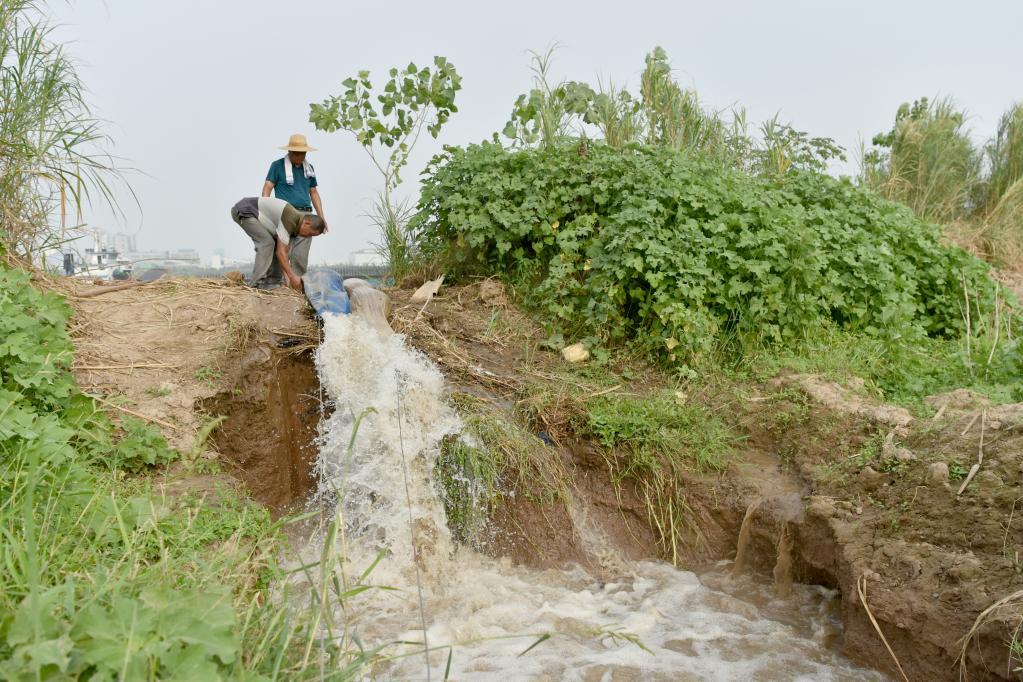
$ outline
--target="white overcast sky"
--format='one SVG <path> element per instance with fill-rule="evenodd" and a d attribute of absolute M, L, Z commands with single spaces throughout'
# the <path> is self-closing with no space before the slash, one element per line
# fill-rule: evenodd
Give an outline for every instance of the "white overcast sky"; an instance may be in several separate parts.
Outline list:
<path fill-rule="evenodd" d="M 96 113 L 109 122 L 113 153 L 141 172 L 130 176 L 142 210 L 125 200 L 123 219 L 99 208 L 86 212 L 88 222 L 103 229 L 136 233 L 139 249 L 195 248 L 205 255 L 219 247 L 231 256 L 250 257 L 251 243 L 229 217 L 229 208 L 239 197 L 258 195 L 268 167 L 292 132 L 305 133 L 319 150 L 308 156 L 316 168 L 330 232 L 313 243 L 311 262 L 338 261 L 375 239 L 365 214 L 381 183 L 363 150 L 345 132 L 319 133 L 308 122 L 308 104 L 340 91 L 340 82 L 360 68 L 382 77 L 388 67 L 429 63 L 435 54 L 446 55 L 464 76 L 456 113 L 437 141 L 424 137 L 401 192 L 414 195 L 414 179 L 428 158 L 443 145 L 477 142 L 503 127 L 516 96 L 530 88 L 527 52 L 559 41 L 554 76 L 594 83 L 600 78 L 635 86 L 645 53 L 663 45 L 682 82 L 697 89 L 706 104 L 717 110 L 743 104 L 754 123 L 776 114 L 812 134 L 833 137 L 854 155 L 860 142 L 889 127 L 899 103 L 921 96 L 951 95 L 968 111 L 975 138 L 987 138 L 1010 103 L 1023 99 L 1023 1 L 932 2 L 793 0 L 766 2 L 539 1 L 491 2 L 482 1 L 384 2 L 225 0 L 77 0 L 50 4 L 50 12 L 79 62 Z"/>

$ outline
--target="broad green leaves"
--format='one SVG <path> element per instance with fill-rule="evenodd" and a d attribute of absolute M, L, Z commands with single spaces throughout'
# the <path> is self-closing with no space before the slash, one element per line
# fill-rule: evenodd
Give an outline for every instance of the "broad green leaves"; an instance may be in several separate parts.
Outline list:
<path fill-rule="evenodd" d="M 385 177 L 387 188 L 392 190 L 400 181 L 400 171 L 407 163 L 409 155 L 423 127 L 435 139 L 453 112 L 457 112 L 455 101 L 457 91 L 461 89 L 461 77 L 447 58 L 436 56 L 432 67 L 419 68 L 412 62 L 403 69 L 390 68 L 387 81 L 379 92 L 375 91 L 369 71 L 359 71 L 356 77 L 347 78 L 342 83 L 344 93 L 310 105 L 310 121 L 320 130 L 331 132 L 341 129 L 349 131 L 372 154 L 375 146 L 387 149 L 388 161 L 377 163 Z"/>
<path fill-rule="evenodd" d="M 595 142 L 584 157 L 572 146 L 512 152 L 492 143 L 452 149 L 434 162 L 423 183 L 420 216 L 424 247 L 446 256 L 462 271 L 506 272 L 528 284 L 533 301 L 570 333 L 611 341 L 635 339 L 676 361 L 724 343 L 738 345 L 798 338 L 825 322 L 878 337 L 908 339 L 956 333 L 963 325 L 959 307 L 964 279 L 980 306 L 989 306 L 993 289 L 982 263 L 960 250 L 940 244 L 940 228 L 916 219 L 909 210 L 848 182 L 791 167 L 782 178 L 753 177 L 669 148 L 630 146 L 618 150 Z"/>

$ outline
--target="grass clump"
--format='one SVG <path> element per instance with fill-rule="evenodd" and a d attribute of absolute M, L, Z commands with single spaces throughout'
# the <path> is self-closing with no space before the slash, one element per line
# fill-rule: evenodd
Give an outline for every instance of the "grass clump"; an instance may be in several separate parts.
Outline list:
<path fill-rule="evenodd" d="M 587 403 L 587 428 L 600 444 L 614 452 L 616 480 L 630 477 L 637 478 L 662 472 L 689 471 L 702 472 L 723 470 L 736 437 L 726 424 L 703 406 L 687 404 L 673 393 L 665 391 L 642 397 L 601 396 Z"/>
<path fill-rule="evenodd" d="M 105 138 L 99 121 L 93 117 L 85 100 L 85 87 L 79 78 L 73 60 L 53 37 L 53 28 L 42 15 L 40 3 L 34 0 L 0 0 L 0 100 L 5 104 L 0 112 L 0 138 L 3 150 L 0 165 L 0 255 L 4 252 L 40 264 L 45 251 L 67 242 L 77 221 L 67 213 L 97 199 L 113 204 L 112 183 L 120 178 L 110 156 L 101 153 Z M 60 229 L 50 223 L 52 215 L 60 215 Z"/>
<path fill-rule="evenodd" d="M 466 394 L 457 394 L 453 397 L 465 424 L 463 434 L 444 440 L 435 470 L 437 485 L 444 504 L 449 526 L 456 540 L 472 545 L 481 545 L 490 518 L 504 497 L 513 495 L 542 504 L 548 504 L 567 496 L 567 476 L 557 450 L 532 433 L 502 416 L 496 409 L 484 402 Z"/>
<path fill-rule="evenodd" d="M 997 334 L 994 316 L 971 322 L 971 334 L 953 338 L 923 338 L 911 344 L 842 331 L 831 325 L 823 326 L 792 345 L 761 348 L 746 355 L 742 363 L 757 379 L 767 380 L 784 368 L 805 373 L 818 373 L 840 382 L 856 377 L 865 379 L 867 389 L 883 400 L 907 406 L 917 414 L 928 414 L 930 409 L 922 398 L 956 388 L 968 388 L 998 403 L 1023 401 L 1023 355 L 1012 327 L 1015 317 L 1007 311 L 999 315 Z"/>
<path fill-rule="evenodd" d="M 298 679 L 315 676 L 311 662 L 323 657 L 351 676 L 372 657 L 348 641 L 310 644 L 320 638 L 316 610 L 280 608 L 268 591 L 268 582 L 281 575 L 272 558 L 280 551 L 280 524 L 272 523 L 267 511 L 230 486 L 204 493 L 176 496 L 157 490 L 143 473 L 179 457 L 156 431 L 139 420 L 114 422 L 77 388 L 70 371 L 73 354 L 66 326 L 70 310 L 60 297 L 33 289 L 27 273 L 0 267 L 0 566 L 0 679 Z M 318 598 L 333 605 L 346 596 L 324 589 Z"/>
<path fill-rule="evenodd" d="M 635 484 L 664 555 L 676 565 L 681 564 L 683 548 L 697 546 L 702 539 L 695 514 L 687 502 L 685 478 L 687 474 L 721 471 L 727 467 L 729 456 L 738 438 L 721 419 L 702 406 L 685 403 L 680 396 L 670 391 L 660 391 L 644 396 L 609 395 L 594 398 L 586 402 L 585 431 L 604 448 L 604 456 L 619 495 L 626 479 Z"/>

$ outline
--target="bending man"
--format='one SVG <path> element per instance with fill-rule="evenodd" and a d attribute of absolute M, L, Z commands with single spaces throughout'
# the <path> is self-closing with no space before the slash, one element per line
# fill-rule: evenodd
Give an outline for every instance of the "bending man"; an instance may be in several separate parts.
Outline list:
<path fill-rule="evenodd" d="M 290 244 L 296 238 L 310 239 L 324 232 L 324 220 L 316 215 L 300 212 L 284 200 L 270 197 L 249 197 L 241 200 L 232 207 L 231 216 L 252 240 L 255 248 L 255 261 L 250 285 L 263 289 L 271 289 L 281 285 L 280 274 L 282 270 L 288 285 L 297 290 L 302 291 L 301 276 L 307 271 L 308 249 L 291 249 Z"/>

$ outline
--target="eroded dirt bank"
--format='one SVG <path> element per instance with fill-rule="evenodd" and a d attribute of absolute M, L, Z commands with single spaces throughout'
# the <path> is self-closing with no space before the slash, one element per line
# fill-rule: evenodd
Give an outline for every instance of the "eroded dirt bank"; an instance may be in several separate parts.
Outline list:
<path fill-rule="evenodd" d="M 393 291 L 393 326 L 442 367 L 456 403 L 468 401 L 521 426 L 534 454 L 503 471 L 506 494 L 491 510 L 491 532 L 480 549 L 537 568 L 579 563 L 604 581 L 616 578 L 620 559 L 671 558 L 694 570 L 735 558 L 743 519 L 749 516 L 743 562 L 747 571 L 771 579 L 780 566 L 796 580 L 841 589 L 845 653 L 854 660 L 900 675 L 857 594 L 860 584 L 873 615 L 909 679 L 955 679 L 961 641 L 982 609 L 1022 587 L 1018 551 L 1023 541 L 1017 502 L 1023 495 L 1023 410 L 1018 406 L 989 407 L 965 392 L 935 398 L 938 417 L 914 418 L 904 410 L 878 405 L 854 382 L 841 386 L 816 377 L 784 376 L 763 385 L 710 385 L 678 399 L 708 405 L 743 437 L 724 474 L 687 474 L 674 492 L 685 514 L 668 524 L 651 511 L 651 489 L 640 479 L 612 475 L 613 453 L 579 435 L 580 403 L 596 395 L 636 395 L 668 389 L 661 374 L 636 363 L 609 383 L 599 367 L 570 367 L 545 343 L 545 334 L 492 282 L 446 289 L 425 307 L 408 304 L 410 291 Z M 282 513 L 311 490 L 312 443 L 322 408 L 309 353 L 319 339 L 303 298 L 291 292 L 260 293 L 223 281 L 166 281 L 76 302 L 76 374 L 83 388 L 114 406 L 152 421 L 188 457 L 165 476 L 162 484 L 170 491 L 201 492 L 217 485 L 245 485 L 253 496 Z M 1007 608 L 981 628 L 967 649 L 969 679 L 1014 679 L 1007 646 L 1020 614 Z M 961 496 L 956 491 L 982 451 L 983 463 Z"/>
<path fill-rule="evenodd" d="M 244 485 L 253 497 L 279 513 L 305 498 L 314 486 L 315 436 L 321 413 L 318 382 L 311 355 L 319 336 L 303 296 L 287 290 L 261 292 L 225 280 L 182 279 L 156 282 L 142 287 L 72 300 L 76 310 L 72 331 L 76 345 L 75 375 L 85 391 L 102 399 L 116 413 L 140 416 L 159 428 L 171 444 L 186 456 L 163 477 L 162 485 L 171 492 L 200 493 L 220 485 Z"/>
<path fill-rule="evenodd" d="M 580 400 L 606 391 L 637 395 L 664 387 L 658 374 L 632 365 L 629 378 L 608 390 L 595 369 L 564 371 L 567 363 L 544 345 L 544 333 L 512 305 L 493 280 L 446 290 L 424 309 L 407 303 L 409 291 L 395 291 L 395 327 L 443 368 L 455 392 L 468 394 L 552 443 L 548 450 L 571 482 L 569 502 L 532 500 L 517 473 L 509 476 L 512 491 L 492 513 L 492 539 L 482 549 L 537 568 L 577 562 L 599 573 L 614 574 L 614 562 L 590 550 L 594 533 L 612 551 L 629 558 L 674 556 L 680 565 L 698 570 L 717 560 L 735 560 L 744 516 L 750 516 L 741 562 L 749 572 L 840 589 L 845 630 L 843 651 L 852 659 L 900 678 L 899 664 L 909 679 L 952 680 L 961 676 L 957 658 L 977 616 L 991 604 L 1023 587 L 1018 550 L 1023 543 L 1023 521 L 1015 508 L 1023 493 L 1023 405 L 990 407 L 965 392 L 933 397 L 934 417 L 916 418 L 902 408 L 878 404 L 854 378 L 845 386 L 814 376 L 783 375 L 766 384 L 705 386 L 699 395 L 682 397 L 711 405 L 743 438 L 724 474 L 689 474 L 675 492 L 684 502 L 689 519 L 667 532 L 650 509 L 649 490 L 640 479 L 612 480 L 607 451 L 575 434 Z M 1017 608 L 1005 608 L 975 631 L 966 648 L 968 679 L 1016 679 L 1019 674 L 1009 645 L 1022 616 Z M 983 465 L 961 495 L 956 493 L 982 450 Z"/>

